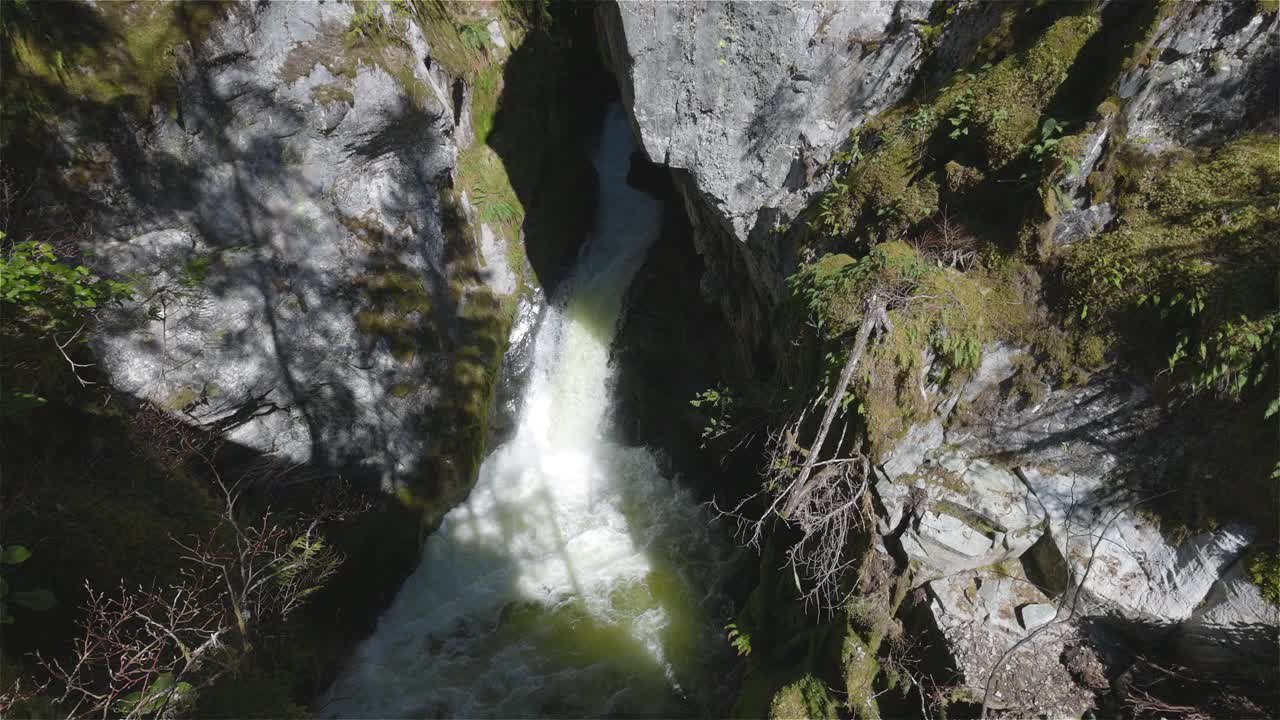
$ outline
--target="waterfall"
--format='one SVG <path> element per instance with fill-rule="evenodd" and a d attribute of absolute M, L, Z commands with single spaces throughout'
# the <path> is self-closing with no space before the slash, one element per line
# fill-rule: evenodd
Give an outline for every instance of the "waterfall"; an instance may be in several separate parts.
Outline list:
<path fill-rule="evenodd" d="M 611 403 L 609 355 L 627 288 L 660 230 L 662 204 L 625 183 L 633 140 L 621 107 L 609 109 L 596 158 L 600 192 L 596 229 L 541 323 L 515 435 L 485 459 L 469 499 L 449 513 L 425 546 L 421 563 L 322 702 L 324 717 L 492 717 L 713 714 L 722 710 L 728 662 L 722 628 L 730 609 L 720 587 L 733 566 L 731 544 L 689 491 L 662 475 L 649 450 L 613 444 L 603 433 Z"/>

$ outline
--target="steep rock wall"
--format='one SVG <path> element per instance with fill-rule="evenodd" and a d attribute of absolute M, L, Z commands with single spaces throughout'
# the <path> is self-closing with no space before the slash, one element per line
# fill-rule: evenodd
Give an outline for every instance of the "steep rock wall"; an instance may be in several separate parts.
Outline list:
<path fill-rule="evenodd" d="M 469 63 L 493 66 L 483 114 L 470 78 L 453 73 L 459 49 L 445 44 L 453 19 L 420 17 L 391 5 L 326 3 L 228 3 L 200 37 L 183 31 L 183 5 L 175 12 L 173 49 L 155 53 L 174 65 L 172 105 L 131 112 L 79 105 L 57 124 L 61 155 L 70 158 L 44 186 L 54 201 L 83 216 L 79 248 L 97 270 L 133 283 L 135 299 L 107 313 L 95 334 L 94 349 L 113 386 L 257 452 L 337 470 L 417 503 L 456 499 L 466 492 L 482 438 L 488 400 L 517 298 L 529 275 L 520 246 L 519 208 L 491 151 L 469 153 L 470 164 L 460 168 L 460 148 L 476 147 L 472 123 L 481 114 L 491 126 L 508 46 L 492 39 Z M 155 7 L 123 4 L 80 10 L 101 34 L 96 44 L 126 43 L 158 22 Z M 105 79 L 134 71 L 106 56 L 84 74 Z M 491 23 L 498 39 L 512 27 L 494 16 Z"/>
<path fill-rule="evenodd" d="M 795 331 L 778 312 L 805 214 L 845 165 L 861 228 L 884 240 L 934 215 L 942 201 L 987 216 L 969 219 L 1002 253 L 1019 243 L 1050 258 L 1058 247 L 1114 230 L 1121 200 L 1115 177 L 1122 153 L 1206 158 L 1239 134 L 1276 132 L 1277 13 L 1256 3 L 1172 3 L 1141 8 L 1105 2 L 1078 13 L 990 3 L 960 3 L 942 16 L 925 8 L 887 2 L 840 6 L 782 3 L 670 6 L 608 5 L 597 12 L 610 60 L 645 150 L 654 162 L 667 164 L 682 195 L 705 266 L 701 289 L 724 310 L 739 344 L 739 363 L 725 373 L 755 384 L 777 365 Z M 888 513 L 883 540 L 920 574 L 927 613 L 962 680 L 979 698 L 996 657 L 1045 623 L 1070 617 L 1026 649 L 990 704 L 1022 713 L 1079 714 L 1101 688 L 1073 674 L 1097 659 L 1080 649 L 1080 638 L 1114 649 L 1127 638 L 1166 645 L 1175 659 L 1211 673 L 1261 668 L 1276 646 L 1277 612 L 1243 576 L 1246 548 L 1264 540 L 1258 527 L 1232 522 L 1172 541 L 1143 506 L 1171 475 L 1213 482 L 1214 433 L 1228 433 L 1222 409 L 1203 404 L 1174 414 L 1149 379 L 1118 362 L 1092 379 L 1042 383 L 1045 348 L 989 347 L 953 388 L 928 347 L 898 392 L 924 397 L 881 462 L 877 499 Z M 818 252 L 863 252 L 847 225 L 832 238 L 805 241 Z M 854 160 L 835 157 L 851 131 L 879 112 Z M 1036 167 L 1055 132 L 1051 118 L 1073 125 L 1053 163 Z M 1089 582 L 1068 598 L 1046 586 L 1045 573 Z M 1091 548 L 1084 538 L 1103 544 L 1098 569 L 1085 576 Z M 1055 279 L 1051 259 L 1031 273 Z M 874 42 L 855 41 L 856 29 L 871 30 Z M 1240 447 L 1239 453 L 1263 456 L 1275 450 Z M 1098 351 L 1097 366 L 1117 360 Z M 1134 662 L 1122 652 L 1108 662 Z"/>
<path fill-rule="evenodd" d="M 890 106 L 908 90 L 923 58 L 923 44 L 912 25 L 924 22 L 932 3 L 912 0 L 868 3 L 611 3 L 599 6 L 597 15 L 607 53 L 643 147 L 650 160 L 672 168 L 694 224 L 696 244 L 707 262 L 704 291 L 723 302 L 732 322 L 757 341 L 764 337 L 764 309 L 777 300 L 791 258 L 779 236 L 831 179 L 825 169 L 833 153 L 848 143 L 849 133 L 869 116 Z"/>

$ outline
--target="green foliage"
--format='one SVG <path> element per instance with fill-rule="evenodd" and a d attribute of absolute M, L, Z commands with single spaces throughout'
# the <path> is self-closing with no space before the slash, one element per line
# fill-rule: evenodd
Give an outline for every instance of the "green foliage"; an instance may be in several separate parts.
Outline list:
<path fill-rule="evenodd" d="M 841 399 L 845 409 L 856 407 L 865 417 L 874 450 L 879 451 L 929 411 L 919 391 L 924 357 L 933 356 L 931 382 L 946 384 L 955 376 L 977 368 L 984 346 L 997 340 L 1030 342 L 1031 319 L 1018 264 L 992 269 L 978 267 L 963 273 L 925 259 L 912 247 L 899 241 L 876 245 L 857 261 L 846 255 L 827 255 L 803 266 L 788 280 L 793 292 L 824 339 L 837 342 L 861 325 L 868 296 L 875 291 L 894 300 L 888 313 L 894 327 L 870 347 L 854 391 L 858 394 Z M 829 383 L 843 364 L 844 346 L 827 356 L 824 380 Z"/>
<path fill-rule="evenodd" d="M 1045 119 L 1040 131 L 1039 141 L 1032 146 L 1031 157 L 1036 163 L 1042 163 L 1051 156 L 1053 150 L 1061 140 L 1061 134 L 1066 125 L 1051 117 Z"/>
<path fill-rule="evenodd" d="M 1280 154 L 1280 139 L 1261 135 L 1242 138 L 1199 157 L 1183 155 L 1150 159 L 1135 149 L 1115 160 L 1125 164 L 1119 173 L 1119 204 L 1123 214 L 1115 230 L 1074 247 L 1064 260 L 1064 279 L 1070 308 L 1079 322 L 1097 326 L 1126 342 L 1130 349 L 1191 394 L 1207 391 L 1236 400 L 1252 388 L 1262 388 L 1274 374 L 1274 359 L 1280 351 L 1280 307 L 1275 280 L 1280 269 L 1280 173 L 1274 159 Z"/>
<path fill-rule="evenodd" d="M 989 170 L 999 170 L 1017 159 L 1027 147 L 1044 143 L 1045 137 L 1036 135 L 1042 113 L 1056 90 L 1063 82 L 1084 45 L 1100 27 L 1098 19 L 1090 13 L 1061 18 L 1048 28 L 1042 37 L 1027 48 L 980 72 L 966 92 L 972 92 L 972 103 L 978 109 L 973 117 L 977 140 L 987 159 Z"/>
<path fill-rule="evenodd" d="M 139 690 L 124 695 L 117 703 L 116 710 L 123 716 L 146 717 L 154 714 L 167 706 L 173 706 L 191 693 L 194 687 L 188 682 L 174 683 L 173 673 L 166 672 L 158 676 L 145 692 Z"/>
<path fill-rule="evenodd" d="M 25 241 L 11 245 L 0 258 L 0 298 L 22 315 L 19 320 L 43 331 L 65 329 L 83 318 L 86 311 L 116 300 L 127 299 L 132 294 L 129 286 L 123 283 L 98 278 L 82 265 L 68 265 L 58 258 L 49 244 Z M 4 234 L 0 231 L 0 241 L 4 241 Z"/>
<path fill-rule="evenodd" d="M 975 95 L 973 88 L 967 88 L 962 92 L 953 105 L 952 114 L 947 120 L 953 128 L 947 137 L 955 140 L 968 135 L 971 127 L 972 117 L 974 111 Z M 968 79 L 973 80 L 976 76 L 972 74 L 967 74 Z"/>
<path fill-rule="evenodd" d="M 846 254 L 826 255 L 813 263 L 802 265 L 788 280 L 792 293 L 804 304 L 815 327 L 829 338 L 836 338 L 849 332 L 858 326 L 862 319 L 864 299 L 873 291 L 879 289 L 910 290 L 922 277 L 936 269 L 919 256 L 911 247 L 903 243 L 892 242 L 874 246 L 867 255 L 856 261 Z"/>
<path fill-rule="evenodd" d="M 1256 551 L 1252 553 L 1249 561 L 1248 574 L 1250 581 L 1260 588 L 1263 596 L 1270 603 L 1280 605 L 1280 551 L 1273 549 L 1269 551 Z"/>
<path fill-rule="evenodd" d="M 1251 553 L 1248 559 L 1248 575 L 1251 582 L 1260 587 L 1264 598 L 1269 602 L 1276 605 L 1280 605 L 1280 550 L 1274 547 L 1267 550 L 1256 550 Z"/>
<path fill-rule="evenodd" d="M 0 563 L 7 565 L 16 565 L 24 562 L 31 557 L 31 553 L 25 546 L 17 545 L 5 546 L 0 554 Z"/>
<path fill-rule="evenodd" d="M 69 264 L 58 257 L 49 244 L 26 241 L 12 244 L 0 253 L 0 341 L 7 365 L 24 371 L 16 383 L 8 383 L 0 397 L 0 417 L 20 417 L 47 403 L 46 395 L 76 375 L 71 359 L 84 350 L 88 341 L 87 327 L 99 307 L 131 297 L 133 292 L 128 284 L 96 277 L 85 266 Z M 0 244 L 5 240 L 0 232 Z"/>
<path fill-rule="evenodd" d="M 480 144 L 479 139 L 477 143 L 460 154 L 458 166 L 458 184 L 469 191 L 469 199 L 477 206 L 481 220 L 497 226 L 493 228 L 514 239 L 524 218 L 524 210 L 506 172 L 505 167 L 496 153 L 486 145 Z"/>
<path fill-rule="evenodd" d="M 736 401 L 732 389 L 722 386 L 716 389 L 708 389 L 698 393 L 690 403 L 693 407 L 701 409 L 708 414 L 707 423 L 702 432 L 702 447 L 706 448 L 711 443 L 723 437 L 733 431 L 735 426 L 734 410 Z"/>
<path fill-rule="evenodd" d="M 14 624 L 15 618 L 9 611 L 9 602 L 26 609 L 39 612 L 50 610 L 57 605 L 56 597 L 51 591 L 41 588 L 10 593 L 10 587 L 4 576 L 0 574 L 0 624 Z M 11 566 L 22 564 L 31 557 L 31 553 L 25 546 L 17 545 L 0 546 L 0 565 Z"/>
<path fill-rule="evenodd" d="M 730 623 L 723 628 L 727 631 L 727 638 L 732 646 L 740 657 L 745 657 L 750 655 L 752 651 L 751 644 L 751 633 L 744 628 L 739 627 L 738 623 Z"/>
<path fill-rule="evenodd" d="M 356 4 L 356 10 L 349 23 L 345 38 L 348 44 L 352 44 L 384 38 L 390 38 L 394 36 L 394 29 L 389 21 L 381 11 L 378 3 L 371 0 L 367 0 Z"/>
<path fill-rule="evenodd" d="M 145 117 L 155 107 L 170 108 L 177 99 L 177 47 L 184 44 L 198 45 L 228 10 L 226 2 L 187 2 L 176 3 L 118 2 L 76 6 L 59 3 L 5 3 L 0 22 L 0 52 L 4 53 L 6 78 L 0 96 L 0 145 L 18 136 L 39 144 L 42 132 L 56 132 L 56 116 L 69 106 L 98 115 L 102 122 L 111 122 L 110 115 L 118 110 Z"/>
<path fill-rule="evenodd" d="M 813 720 L 828 718 L 836 719 L 840 716 L 837 703 L 824 683 L 811 675 L 806 676 L 780 689 L 774 696 L 770 705 L 769 718 L 773 720 L 798 720 L 802 718 Z"/>
<path fill-rule="evenodd" d="M 463 24 L 459 29 L 459 36 L 465 45 L 478 52 L 485 52 L 488 50 L 490 38 L 487 28 L 487 21 L 483 20 L 478 20 Z"/>

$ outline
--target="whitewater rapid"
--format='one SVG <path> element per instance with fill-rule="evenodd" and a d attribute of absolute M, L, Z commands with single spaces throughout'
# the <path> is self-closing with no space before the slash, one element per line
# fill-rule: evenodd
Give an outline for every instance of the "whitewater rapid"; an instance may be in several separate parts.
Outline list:
<path fill-rule="evenodd" d="M 644 448 L 619 446 L 603 435 L 611 405 L 609 352 L 619 321 L 625 292 L 660 230 L 662 207 L 656 199 L 625 184 L 634 141 L 620 106 L 609 109 L 595 161 L 601 187 L 596 225 L 572 273 L 542 317 L 515 435 L 486 458 L 468 500 L 450 512 L 425 546 L 422 561 L 321 704 L 322 717 L 499 717 L 635 715 L 710 715 L 722 710 L 729 666 L 722 628 L 731 609 L 721 589 L 734 564 L 732 546 L 689 491 L 662 475 L 652 454 Z"/>

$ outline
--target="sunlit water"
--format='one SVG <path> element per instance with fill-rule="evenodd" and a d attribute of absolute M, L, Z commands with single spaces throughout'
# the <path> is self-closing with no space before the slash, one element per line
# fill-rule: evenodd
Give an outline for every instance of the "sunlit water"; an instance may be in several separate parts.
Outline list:
<path fill-rule="evenodd" d="M 689 492 L 662 475 L 648 450 L 609 443 L 601 434 L 610 408 L 609 349 L 618 324 L 624 293 L 659 231 L 661 204 L 624 183 L 633 142 L 621 108 L 610 109 L 595 161 L 600 178 L 600 201 L 596 229 L 559 297 L 547 310 L 537 336 L 534 360 L 515 437 L 486 457 L 469 500 L 448 514 L 438 532 L 427 541 L 422 562 L 322 703 L 324 717 L 495 717 L 637 715 L 708 715 L 723 711 L 728 665 L 722 627 L 729 609 L 720 586 L 732 566 L 730 544 Z"/>

